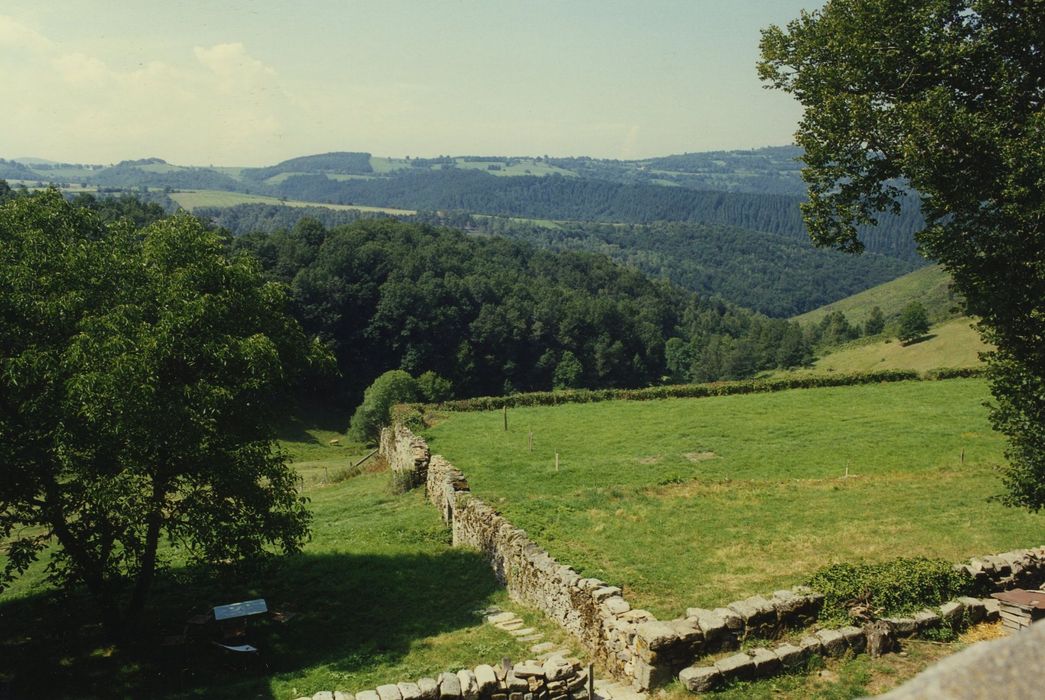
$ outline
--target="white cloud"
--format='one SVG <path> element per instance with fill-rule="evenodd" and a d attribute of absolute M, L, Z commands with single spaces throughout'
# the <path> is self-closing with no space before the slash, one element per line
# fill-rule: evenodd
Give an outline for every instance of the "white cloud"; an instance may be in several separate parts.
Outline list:
<path fill-rule="evenodd" d="M 38 52 L 47 51 L 53 48 L 54 44 L 48 39 L 34 30 L 22 24 L 9 15 L 0 15 L 0 46 L 25 49 Z"/>
<path fill-rule="evenodd" d="M 109 77 L 110 71 L 101 60 L 78 53 L 62 54 L 52 59 L 51 64 L 65 82 L 75 86 L 83 86 L 98 87 L 105 83 Z"/>

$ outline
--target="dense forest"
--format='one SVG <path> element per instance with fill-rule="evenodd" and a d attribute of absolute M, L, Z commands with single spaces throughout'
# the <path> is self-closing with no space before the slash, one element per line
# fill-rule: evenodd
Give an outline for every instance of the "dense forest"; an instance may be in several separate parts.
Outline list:
<path fill-rule="evenodd" d="M 696 381 L 745 377 L 763 369 L 802 364 L 810 360 L 810 345 L 797 324 L 771 319 L 718 300 L 707 300 L 664 281 L 656 281 L 598 255 L 546 251 L 502 238 L 475 238 L 458 231 L 386 219 L 361 221 L 329 230 L 315 220 L 304 219 L 289 231 L 250 234 L 233 239 L 232 250 L 258 256 L 269 275 L 290 285 L 299 318 L 306 329 L 331 343 L 342 375 L 340 394 L 350 405 L 378 374 L 399 367 L 416 375 L 431 370 L 450 380 L 456 397 L 562 387 L 639 387 L 666 381 Z"/>
<path fill-rule="evenodd" d="M 444 170 L 415 172 L 407 171 L 381 179 L 333 180 L 322 174 L 293 175 L 275 186 L 280 194 L 293 199 L 344 204 L 360 204 L 430 210 L 453 210 L 510 216 L 559 220 L 632 223 L 638 224 L 671 221 L 726 225 L 808 240 L 799 209 L 800 198 L 794 196 L 707 191 L 647 184 L 627 184 L 557 175 L 500 177 L 476 170 L 452 168 Z M 924 224 L 919 212 L 913 208 L 896 216 L 884 214 L 877 226 L 865 228 L 861 237 L 868 251 L 912 261 L 919 260 L 912 234 Z"/>
<path fill-rule="evenodd" d="M 687 289 L 708 297 L 713 295 L 773 317 L 790 317 L 897 277 L 918 267 L 916 263 L 870 253 L 857 257 L 815 248 L 807 241 L 728 226 L 691 223 L 633 224 L 628 225 L 569 222 L 550 224 L 499 217 L 474 216 L 459 212 L 419 212 L 414 220 L 464 229 L 477 234 L 490 233 L 534 244 L 544 249 L 597 252 L 655 277 L 664 277 Z M 236 235 L 290 229 L 304 217 L 314 218 L 328 228 L 384 215 L 318 207 L 301 208 L 273 205 L 251 204 L 225 208 L 196 209 L 196 214 Z"/>

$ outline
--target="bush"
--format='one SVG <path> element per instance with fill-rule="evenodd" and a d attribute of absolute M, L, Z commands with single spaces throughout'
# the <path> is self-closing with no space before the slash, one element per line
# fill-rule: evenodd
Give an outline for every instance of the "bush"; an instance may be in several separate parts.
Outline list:
<path fill-rule="evenodd" d="M 430 370 L 421 374 L 417 379 L 417 384 L 421 400 L 428 403 L 436 403 L 448 400 L 452 395 L 452 383 L 447 379 Z"/>
<path fill-rule="evenodd" d="M 372 444 L 377 441 L 382 427 L 389 424 L 391 408 L 394 404 L 419 401 L 420 393 L 417 381 L 408 373 L 402 370 L 391 370 L 381 375 L 365 390 L 363 401 L 353 414 L 348 433 L 349 438 L 361 443 Z"/>
<path fill-rule="evenodd" d="M 927 312 L 923 305 L 916 301 L 912 301 L 902 310 L 899 320 L 897 337 L 902 343 L 907 344 L 925 335 L 929 330 L 929 324 Z"/>
<path fill-rule="evenodd" d="M 849 608 L 855 604 L 865 605 L 878 616 L 909 613 L 925 607 L 938 605 L 956 596 L 973 593 L 973 579 L 966 573 L 945 560 L 922 558 L 898 558 L 890 561 L 874 564 L 835 564 L 819 570 L 807 581 L 808 585 L 826 596 L 821 618 L 830 621 L 844 621 L 849 619 Z"/>

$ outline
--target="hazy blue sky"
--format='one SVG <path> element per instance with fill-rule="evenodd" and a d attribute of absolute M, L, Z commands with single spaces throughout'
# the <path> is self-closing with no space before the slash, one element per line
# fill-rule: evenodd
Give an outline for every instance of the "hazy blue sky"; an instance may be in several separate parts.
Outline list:
<path fill-rule="evenodd" d="M 797 0 L 485 1 L 360 0 L 279 2 L 51 0 L 0 5 L 0 92 L 6 99 L 0 114 L 0 158 L 34 156 L 78 162 L 104 162 L 155 155 L 180 164 L 260 165 L 311 152 L 359 150 L 400 157 L 446 154 L 571 155 L 623 158 L 790 143 L 800 113 L 789 96 L 762 88 L 754 71 L 760 27 L 783 23 L 821 2 Z"/>

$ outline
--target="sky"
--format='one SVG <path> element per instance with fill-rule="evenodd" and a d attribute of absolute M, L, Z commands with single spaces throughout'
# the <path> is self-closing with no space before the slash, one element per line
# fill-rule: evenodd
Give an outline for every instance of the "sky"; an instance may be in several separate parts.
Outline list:
<path fill-rule="evenodd" d="M 52 0 L 0 4 L 0 93 L 6 96 L 0 115 L 0 158 L 37 157 L 66 162 L 107 163 L 152 156 L 183 165 L 258 166 L 297 156 L 330 151 L 364 151 L 392 157 L 450 155 L 581 156 L 632 159 L 694 151 L 753 148 L 791 143 L 801 112 L 793 97 L 762 88 L 755 71 L 760 28 L 785 23 L 822 3 L 799 0 L 352 0 L 244 1 L 231 0 Z"/>

